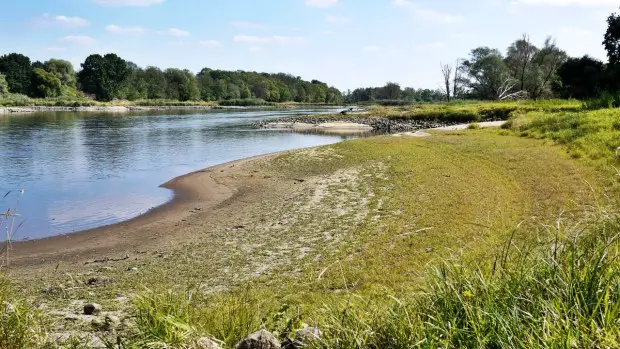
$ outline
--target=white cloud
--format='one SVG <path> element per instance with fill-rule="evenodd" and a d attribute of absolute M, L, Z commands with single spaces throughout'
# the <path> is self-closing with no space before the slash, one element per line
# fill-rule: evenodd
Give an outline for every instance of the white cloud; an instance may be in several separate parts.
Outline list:
<path fill-rule="evenodd" d="M 350 23 L 351 19 L 350 18 L 345 16 L 331 15 L 327 15 L 325 18 L 326 22 L 330 23 L 339 24 L 345 24 Z"/>
<path fill-rule="evenodd" d="M 186 37 L 190 35 L 190 33 L 184 30 L 177 28 L 169 28 L 169 29 L 162 31 L 157 32 L 161 35 L 168 35 L 176 37 Z"/>
<path fill-rule="evenodd" d="M 115 25 L 110 25 L 106 26 L 106 31 L 116 34 L 142 34 L 148 31 L 144 28 L 138 26 L 128 27 L 122 27 Z"/>
<path fill-rule="evenodd" d="M 270 43 L 279 44 L 293 44 L 302 42 L 306 39 L 302 37 L 276 36 L 278 35 L 264 37 L 243 35 L 238 35 L 233 38 L 233 41 L 241 43 L 262 44 L 272 44 Z"/>
<path fill-rule="evenodd" d="M 258 23 L 251 22 L 245 21 L 234 21 L 229 24 L 232 26 L 239 29 L 261 29 L 265 28 L 265 25 Z"/>
<path fill-rule="evenodd" d="M 102 6 L 117 7 L 146 7 L 162 3 L 166 0 L 92 0 L 97 4 Z"/>
<path fill-rule="evenodd" d="M 211 48 L 220 47 L 221 45 L 222 44 L 218 41 L 216 40 L 202 40 L 204 41 L 200 41 L 199 44 L 204 47 Z"/>
<path fill-rule="evenodd" d="M 83 18 L 77 17 L 71 17 L 60 15 L 51 15 L 46 13 L 41 16 L 41 23 L 46 24 L 58 25 L 69 28 L 74 28 L 85 27 L 90 25 L 89 21 Z"/>
<path fill-rule="evenodd" d="M 618 5 L 618 0 L 516 0 L 511 3 L 517 5 L 547 6 L 586 6 L 590 7 L 601 6 L 614 6 Z"/>
<path fill-rule="evenodd" d="M 329 7 L 339 4 L 339 0 L 306 0 L 306 5 L 312 7 L 326 8 Z"/>
<path fill-rule="evenodd" d="M 376 46 L 372 45 L 366 45 L 368 46 L 364 46 L 363 49 L 365 51 L 370 52 L 374 51 L 378 51 L 380 49 Z"/>
<path fill-rule="evenodd" d="M 422 20 L 425 20 L 433 22 L 446 24 L 462 22 L 464 20 L 463 17 L 437 11 L 431 9 L 425 8 L 416 3 L 414 3 L 408 0 L 394 0 L 393 3 L 394 5 L 411 9 L 416 17 Z"/>
<path fill-rule="evenodd" d="M 82 45 L 87 45 L 92 44 L 96 42 L 96 40 L 91 37 L 87 36 L 79 35 L 72 35 L 70 36 L 66 36 L 61 40 L 63 41 L 70 42 Z"/>

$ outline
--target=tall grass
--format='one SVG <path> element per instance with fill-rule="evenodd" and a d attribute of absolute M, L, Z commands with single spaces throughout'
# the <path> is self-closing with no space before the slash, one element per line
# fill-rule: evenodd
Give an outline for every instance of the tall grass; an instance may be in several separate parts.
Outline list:
<path fill-rule="evenodd" d="M 552 113 L 539 112 L 519 113 L 513 116 L 503 127 L 518 132 L 521 136 L 551 139 L 566 146 L 572 157 L 579 158 L 585 157 L 594 160 L 602 160 L 607 164 L 611 163 L 617 165 L 620 161 L 620 109 L 603 109 L 595 111 Z"/>
<path fill-rule="evenodd" d="M 0 279 L 0 349 L 9 349 L 22 348 L 26 349 L 35 348 L 40 348 L 45 338 L 43 318 L 40 312 L 16 296 L 18 294 L 10 285 L 4 275 Z"/>
<path fill-rule="evenodd" d="M 554 238 L 541 242 L 534 248 L 508 243 L 490 265 L 463 265 L 456 261 L 446 261 L 431 270 L 424 291 L 407 302 L 394 299 L 390 306 L 383 302 L 371 303 L 358 300 L 340 307 L 330 306 L 325 308 L 324 338 L 317 347 L 324 348 L 599 348 L 620 348 L 620 281 L 619 248 L 620 221 L 615 216 L 600 223 L 586 232 L 562 237 L 566 232 L 558 229 Z"/>

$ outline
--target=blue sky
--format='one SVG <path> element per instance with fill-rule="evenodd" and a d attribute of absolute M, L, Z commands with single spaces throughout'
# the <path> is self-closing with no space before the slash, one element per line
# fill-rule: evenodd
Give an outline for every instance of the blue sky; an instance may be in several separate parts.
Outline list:
<path fill-rule="evenodd" d="M 113 52 L 144 67 L 149 65 L 184 68 L 197 72 L 204 67 L 216 69 L 286 72 L 308 79 L 318 79 L 342 89 L 380 85 L 393 80 L 404 86 L 438 88 L 440 79 L 439 62 L 452 62 L 478 46 L 489 46 L 503 50 L 523 33 L 528 33 L 536 44 L 541 44 L 548 35 L 555 37 L 559 46 L 574 56 L 588 54 L 605 60 L 605 53 L 601 44 L 607 16 L 619 8 L 618 0 L 172 0 L 0 0 L 0 53 L 19 52 L 41 61 L 54 57 L 70 60 L 77 68 L 89 54 Z"/>

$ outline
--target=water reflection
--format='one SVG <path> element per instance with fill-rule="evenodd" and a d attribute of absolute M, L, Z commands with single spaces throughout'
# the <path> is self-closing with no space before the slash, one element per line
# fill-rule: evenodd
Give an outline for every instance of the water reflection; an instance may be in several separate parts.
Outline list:
<path fill-rule="evenodd" d="M 302 134 L 273 130 L 254 130 L 249 127 L 251 123 L 267 118 L 290 115 L 332 111 L 323 110 L 285 111 L 270 111 L 199 113 L 194 112 L 124 115 L 81 113 L 40 113 L 33 115 L 0 115 L 0 197 L 9 190 L 25 189 L 25 195 L 20 198 L 20 213 L 28 220 L 16 238 L 40 238 L 110 224 L 136 216 L 170 199 L 172 193 L 157 186 L 174 177 L 209 166 L 246 157 L 284 150 L 333 143 L 359 135 L 342 136 L 312 133 Z M 13 194 L 0 199 L 0 209 L 15 206 L 17 197 Z"/>

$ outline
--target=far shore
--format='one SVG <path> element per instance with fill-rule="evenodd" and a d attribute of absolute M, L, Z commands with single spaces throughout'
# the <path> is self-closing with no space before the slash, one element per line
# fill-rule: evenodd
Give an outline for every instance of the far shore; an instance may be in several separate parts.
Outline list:
<path fill-rule="evenodd" d="M 322 108 L 331 109 L 340 108 L 340 106 L 316 105 L 303 105 L 282 104 L 278 105 L 248 106 L 200 105 L 185 105 L 177 106 L 173 105 L 157 106 L 127 106 L 123 105 L 113 106 L 44 106 L 7 107 L 0 106 L 0 115 L 5 114 L 27 114 L 39 112 L 95 112 L 122 113 L 152 111 L 179 110 L 198 110 L 202 111 L 217 110 L 245 110 L 268 109 L 292 109 L 315 108 Z"/>

